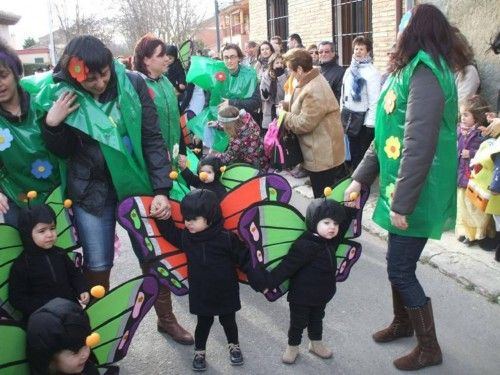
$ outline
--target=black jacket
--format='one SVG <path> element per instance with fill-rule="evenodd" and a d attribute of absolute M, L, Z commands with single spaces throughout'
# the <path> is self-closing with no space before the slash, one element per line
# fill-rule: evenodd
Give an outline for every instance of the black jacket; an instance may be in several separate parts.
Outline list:
<path fill-rule="evenodd" d="M 214 224 L 202 232 L 192 234 L 187 230 L 182 230 L 175 227 L 172 220 L 158 220 L 157 223 L 161 234 L 170 242 L 186 253 L 188 266 L 189 298 L 190 313 L 205 316 L 223 315 L 238 311 L 241 307 L 239 295 L 239 284 L 236 268 L 238 264 L 242 270 L 247 273 L 251 272 L 249 253 L 240 239 L 232 232 L 223 229 L 222 223 Z M 255 289 L 264 290 L 263 278 L 261 284 Z"/>
<path fill-rule="evenodd" d="M 78 302 L 78 298 L 81 293 L 88 291 L 88 287 L 83 275 L 79 269 L 77 269 L 64 250 L 55 246 L 50 249 L 26 248 L 13 263 L 10 273 L 9 280 L 9 300 L 12 306 L 22 312 L 26 320 L 33 312 L 54 298 L 59 297 Z"/>
<path fill-rule="evenodd" d="M 181 63 L 177 58 L 168 68 L 166 75 L 171 83 L 180 94 L 185 90 L 179 87 L 181 84 L 186 86 L 186 75 Z"/>
<path fill-rule="evenodd" d="M 336 277 L 335 279 L 337 265 L 336 258 L 333 254 L 337 244 L 335 239 L 329 241 L 317 236 L 310 232 L 306 231 L 294 242 L 289 252 L 282 261 L 269 275 L 269 289 L 275 288 L 288 278 L 290 279 L 289 290 L 287 300 L 292 303 L 310 306 L 317 306 L 326 304 L 332 299 L 336 291 Z"/>
<path fill-rule="evenodd" d="M 340 103 L 342 84 L 343 77 L 345 72 L 345 68 L 338 65 L 336 61 L 334 60 L 321 64 L 320 65 L 320 72 L 325 78 L 328 82 L 333 91 L 338 102 Z"/>
<path fill-rule="evenodd" d="M 45 123 L 42 127 L 42 134 L 48 149 L 58 156 L 68 159 L 68 172 L 67 185 L 69 197 L 90 213 L 99 215 L 107 199 L 111 196 L 116 196 L 109 170 L 98 142 L 82 132 L 65 124 L 50 128 Z M 127 75 L 138 94 L 142 107 L 142 147 L 144 158 L 148 166 L 149 177 L 155 193 L 167 195 L 172 184 L 168 176 L 171 169 L 163 139 L 160 132 L 156 108 L 148 92 L 147 86 L 139 74 L 127 71 Z M 112 69 L 112 77 L 105 92 L 99 98 L 99 102 L 106 103 L 116 99 L 118 93 L 115 73 Z M 54 81 L 70 81 L 61 70 L 54 74 Z"/>
<path fill-rule="evenodd" d="M 187 168 L 180 172 L 182 176 L 189 185 L 196 188 L 200 188 L 206 189 L 215 193 L 220 202 L 224 198 L 227 193 L 225 188 L 220 181 L 216 179 L 209 183 L 205 183 L 201 181 L 199 177 L 195 175 L 192 171 Z"/>

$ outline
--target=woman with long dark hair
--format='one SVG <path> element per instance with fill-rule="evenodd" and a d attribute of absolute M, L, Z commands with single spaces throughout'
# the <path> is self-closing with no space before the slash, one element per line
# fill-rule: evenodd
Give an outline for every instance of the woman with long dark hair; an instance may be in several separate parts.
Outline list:
<path fill-rule="evenodd" d="M 455 34 L 444 15 L 434 5 L 422 4 L 414 8 L 409 22 L 399 38 L 394 55 L 394 70 L 385 85 L 376 108 L 375 139 L 352 177 L 353 181 L 345 193 L 346 201 L 352 192 L 359 192 L 362 184 L 369 186 L 379 176 L 380 194 L 373 217 L 374 221 L 389 232 L 387 258 L 387 270 L 392 289 L 394 319 L 388 327 L 372 335 L 376 342 L 383 343 L 416 334 L 418 344 L 412 352 L 394 361 L 394 365 L 400 370 L 414 370 L 442 363 L 442 354 L 437 339 L 431 302 L 417 278 L 415 272 L 418 260 L 428 238 L 439 239 L 443 231 L 454 227 L 456 212 L 456 195 L 457 151 L 456 128 L 458 106 L 453 67 L 459 66 L 465 57 L 457 42 Z"/>

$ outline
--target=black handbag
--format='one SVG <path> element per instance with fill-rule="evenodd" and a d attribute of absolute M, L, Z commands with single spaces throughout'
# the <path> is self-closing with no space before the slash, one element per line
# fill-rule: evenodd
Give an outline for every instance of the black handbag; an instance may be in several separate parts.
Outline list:
<path fill-rule="evenodd" d="M 284 155 L 284 168 L 293 168 L 298 164 L 304 161 L 302 153 L 297 135 L 290 131 L 286 129 L 284 125 L 280 127 L 279 141 L 282 146 Z"/>
<path fill-rule="evenodd" d="M 344 107 L 341 112 L 341 119 L 342 125 L 344 129 L 345 134 L 351 137 L 356 137 L 360 133 L 361 129 L 364 124 L 364 119 L 367 112 L 358 112 L 352 111 Z"/>

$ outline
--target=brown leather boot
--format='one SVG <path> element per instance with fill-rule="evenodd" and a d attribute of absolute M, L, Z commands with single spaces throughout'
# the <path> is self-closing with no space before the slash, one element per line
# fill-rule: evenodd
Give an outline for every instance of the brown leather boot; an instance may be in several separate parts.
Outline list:
<path fill-rule="evenodd" d="M 403 337 L 409 337 L 413 336 L 413 328 L 411 324 L 409 316 L 405 308 L 399 291 L 391 284 L 392 292 L 393 306 L 394 316 L 393 320 L 389 326 L 373 334 L 372 337 L 375 342 L 382 343 L 390 342 Z"/>
<path fill-rule="evenodd" d="M 184 345 L 190 345 L 194 344 L 194 337 L 178 323 L 172 309 L 171 291 L 167 287 L 160 283 L 159 294 L 154 306 L 158 318 L 157 323 L 157 328 L 159 332 L 166 333 L 175 341 Z M 144 275 L 149 273 L 148 266 L 140 265 Z"/>
<path fill-rule="evenodd" d="M 107 293 L 109 291 L 110 285 L 110 270 L 106 271 L 92 271 L 84 269 L 83 274 L 87 282 L 89 289 L 90 290 L 93 286 L 100 285 L 104 287 Z"/>
<path fill-rule="evenodd" d="M 407 308 L 412 324 L 415 330 L 418 342 L 417 346 L 407 355 L 395 360 L 394 365 L 401 370 L 417 370 L 426 367 L 442 364 L 442 353 L 436 335 L 431 302 L 430 297 L 424 306 L 415 308 Z"/>

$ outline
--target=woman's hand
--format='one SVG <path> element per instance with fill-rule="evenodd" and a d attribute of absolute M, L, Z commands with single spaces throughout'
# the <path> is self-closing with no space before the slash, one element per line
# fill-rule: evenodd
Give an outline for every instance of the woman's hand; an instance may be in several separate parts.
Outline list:
<path fill-rule="evenodd" d="M 357 193 L 355 194 L 359 197 L 360 196 L 361 188 L 362 187 L 361 183 L 355 180 L 352 180 L 351 184 L 348 186 L 344 193 L 344 205 L 348 207 L 353 207 L 354 209 L 357 205 L 358 200 L 351 200 L 352 193 Z"/>
<path fill-rule="evenodd" d="M 405 215 L 401 215 L 391 210 L 390 213 L 391 224 L 395 227 L 402 230 L 407 230 L 408 226 Z"/>
<path fill-rule="evenodd" d="M 46 124 L 50 127 L 55 127 L 60 125 L 66 118 L 70 114 L 76 110 L 80 105 L 74 101 L 78 98 L 74 92 L 64 92 L 58 99 L 58 100 L 54 102 L 52 106 L 48 112 L 46 118 Z"/>
<path fill-rule="evenodd" d="M 6 214 L 9 209 L 8 199 L 7 196 L 0 192 L 0 213 L 4 215 L 5 214 Z"/>
<path fill-rule="evenodd" d="M 171 215 L 171 209 L 169 201 L 167 196 L 163 195 L 156 195 L 153 199 L 151 203 L 150 212 L 150 216 L 155 219 L 164 220 L 168 219 Z"/>

